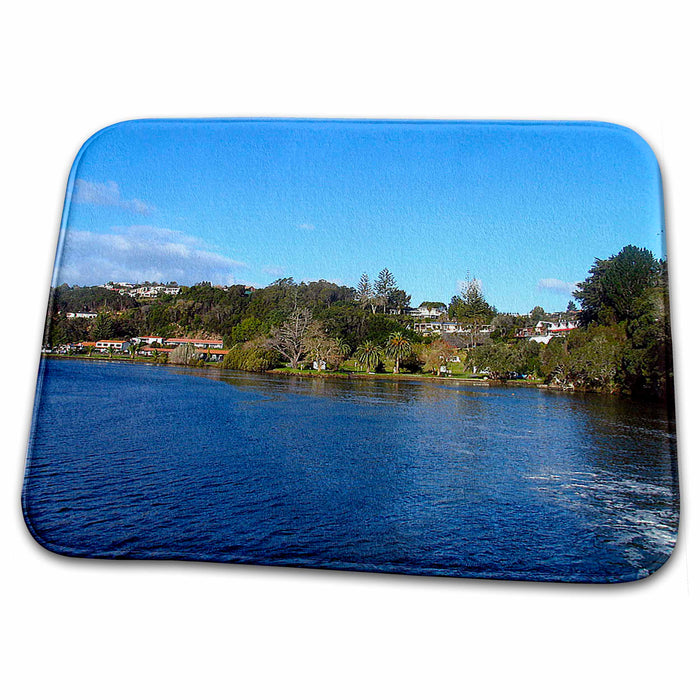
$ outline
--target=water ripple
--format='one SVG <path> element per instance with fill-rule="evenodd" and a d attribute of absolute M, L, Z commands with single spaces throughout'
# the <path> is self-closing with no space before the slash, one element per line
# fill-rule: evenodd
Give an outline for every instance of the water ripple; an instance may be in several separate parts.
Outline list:
<path fill-rule="evenodd" d="M 25 512 L 37 536 L 57 551 L 88 556 L 191 559 L 447 575 L 582 581 L 632 580 L 653 571 L 671 552 L 677 535 L 678 503 L 674 437 L 663 408 L 613 399 L 393 380 L 305 380 L 287 377 L 184 371 L 127 364 L 49 361 L 45 364 L 44 393 L 32 435 L 25 493 Z"/>

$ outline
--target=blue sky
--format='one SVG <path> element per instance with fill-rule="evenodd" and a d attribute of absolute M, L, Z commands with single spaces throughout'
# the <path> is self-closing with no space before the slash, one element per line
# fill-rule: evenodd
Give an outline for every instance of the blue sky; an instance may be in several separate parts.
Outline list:
<path fill-rule="evenodd" d="M 429 122 L 420 123 L 211 120 L 207 121 L 141 121 L 121 123 L 97 133 L 77 157 L 64 218 L 64 243 L 53 282 L 86 285 L 114 281 L 159 281 L 267 284 L 282 276 L 303 280 L 326 279 L 353 286 L 364 271 L 373 279 L 387 266 L 416 305 L 424 300 L 449 301 L 468 274 L 481 280 L 486 298 L 501 311 L 528 312 L 536 303 L 551 311 L 566 307 L 573 285 L 584 278 L 595 258 L 606 258 L 630 243 L 663 255 L 663 210 L 657 162 L 647 144 L 632 131 L 610 125 Z"/>

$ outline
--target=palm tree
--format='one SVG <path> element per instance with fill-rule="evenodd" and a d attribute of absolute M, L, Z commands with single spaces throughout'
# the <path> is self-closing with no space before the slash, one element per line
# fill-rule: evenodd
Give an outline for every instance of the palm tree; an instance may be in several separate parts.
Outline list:
<path fill-rule="evenodd" d="M 388 356 L 395 359 L 395 366 L 393 372 L 398 374 L 399 370 L 400 361 L 410 355 L 412 350 L 410 342 L 400 330 L 391 334 L 388 339 L 386 346 L 386 352 Z"/>
<path fill-rule="evenodd" d="M 337 350 L 343 359 L 347 358 L 350 353 L 351 349 L 348 343 L 340 337 L 336 337 L 335 342 L 337 346 Z"/>
<path fill-rule="evenodd" d="M 129 349 L 129 353 L 132 360 L 134 360 L 139 351 L 145 346 L 144 342 L 139 340 L 139 341 L 130 345 Z"/>
<path fill-rule="evenodd" d="M 366 366 L 368 373 L 375 368 L 379 361 L 381 353 L 379 347 L 375 345 L 370 341 L 367 341 L 358 347 L 357 354 L 357 358 L 361 365 L 362 366 Z"/>

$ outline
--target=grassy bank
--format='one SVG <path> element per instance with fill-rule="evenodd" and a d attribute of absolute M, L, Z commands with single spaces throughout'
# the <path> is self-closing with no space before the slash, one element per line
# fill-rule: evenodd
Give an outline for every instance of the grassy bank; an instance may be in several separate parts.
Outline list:
<path fill-rule="evenodd" d="M 388 372 L 382 373 L 375 373 L 357 372 L 345 369 L 335 370 L 292 369 L 288 367 L 279 367 L 263 372 L 267 374 L 300 377 L 310 379 L 329 378 L 353 380 L 388 381 L 416 381 L 458 384 L 489 387 L 533 387 L 542 389 L 559 391 L 566 390 L 561 387 L 545 385 L 539 380 L 516 380 L 500 381 L 471 376 L 466 374 L 462 375 L 438 376 L 433 375 L 403 372 L 396 374 Z M 199 366 L 194 365 L 189 366 L 157 362 L 153 357 L 140 357 L 97 355 L 85 355 L 79 354 L 65 355 L 42 353 L 42 358 L 65 360 L 79 360 L 144 364 L 193 369 L 214 369 L 223 370 L 222 363 L 218 362 L 212 362 Z M 237 372 L 242 370 L 232 370 Z"/>
<path fill-rule="evenodd" d="M 533 380 L 523 380 L 495 381 L 467 375 L 457 376 L 438 376 L 427 374 L 410 373 L 404 372 L 396 374 L 392 373 L 377 373 L 355 372 L 343 370 L 336 371 L 324 370 L 293 369 L 285 367 L 268 370 L 267 374 L 272 374 L 303 377 L 308 378 L 335 378 L 359 380 L 400 381 L 416 381 L 459 383 L 475 386 L 518 386 L 537 387 L 540 382 Z"/>

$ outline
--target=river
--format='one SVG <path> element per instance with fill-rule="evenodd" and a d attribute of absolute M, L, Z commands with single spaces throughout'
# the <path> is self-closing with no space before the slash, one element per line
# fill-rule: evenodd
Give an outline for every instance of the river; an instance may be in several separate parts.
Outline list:
<path fill-rule="evenodd" d="M 183 559 L 509 579 L 610 582 L 636 580 L 654 571 L 669 557 L 676 539 L 679 509 L 674 428 L 664 406 L 612 397 L 544 392 L 533 388 L 483 387 L 420 380 L 303 378 L 88 360 L 43 359 L 41 389 L 35 409 L 23 498 L 25 517 L 35 537 L 47 548 L 64 554 L 93 557 Z"/>

